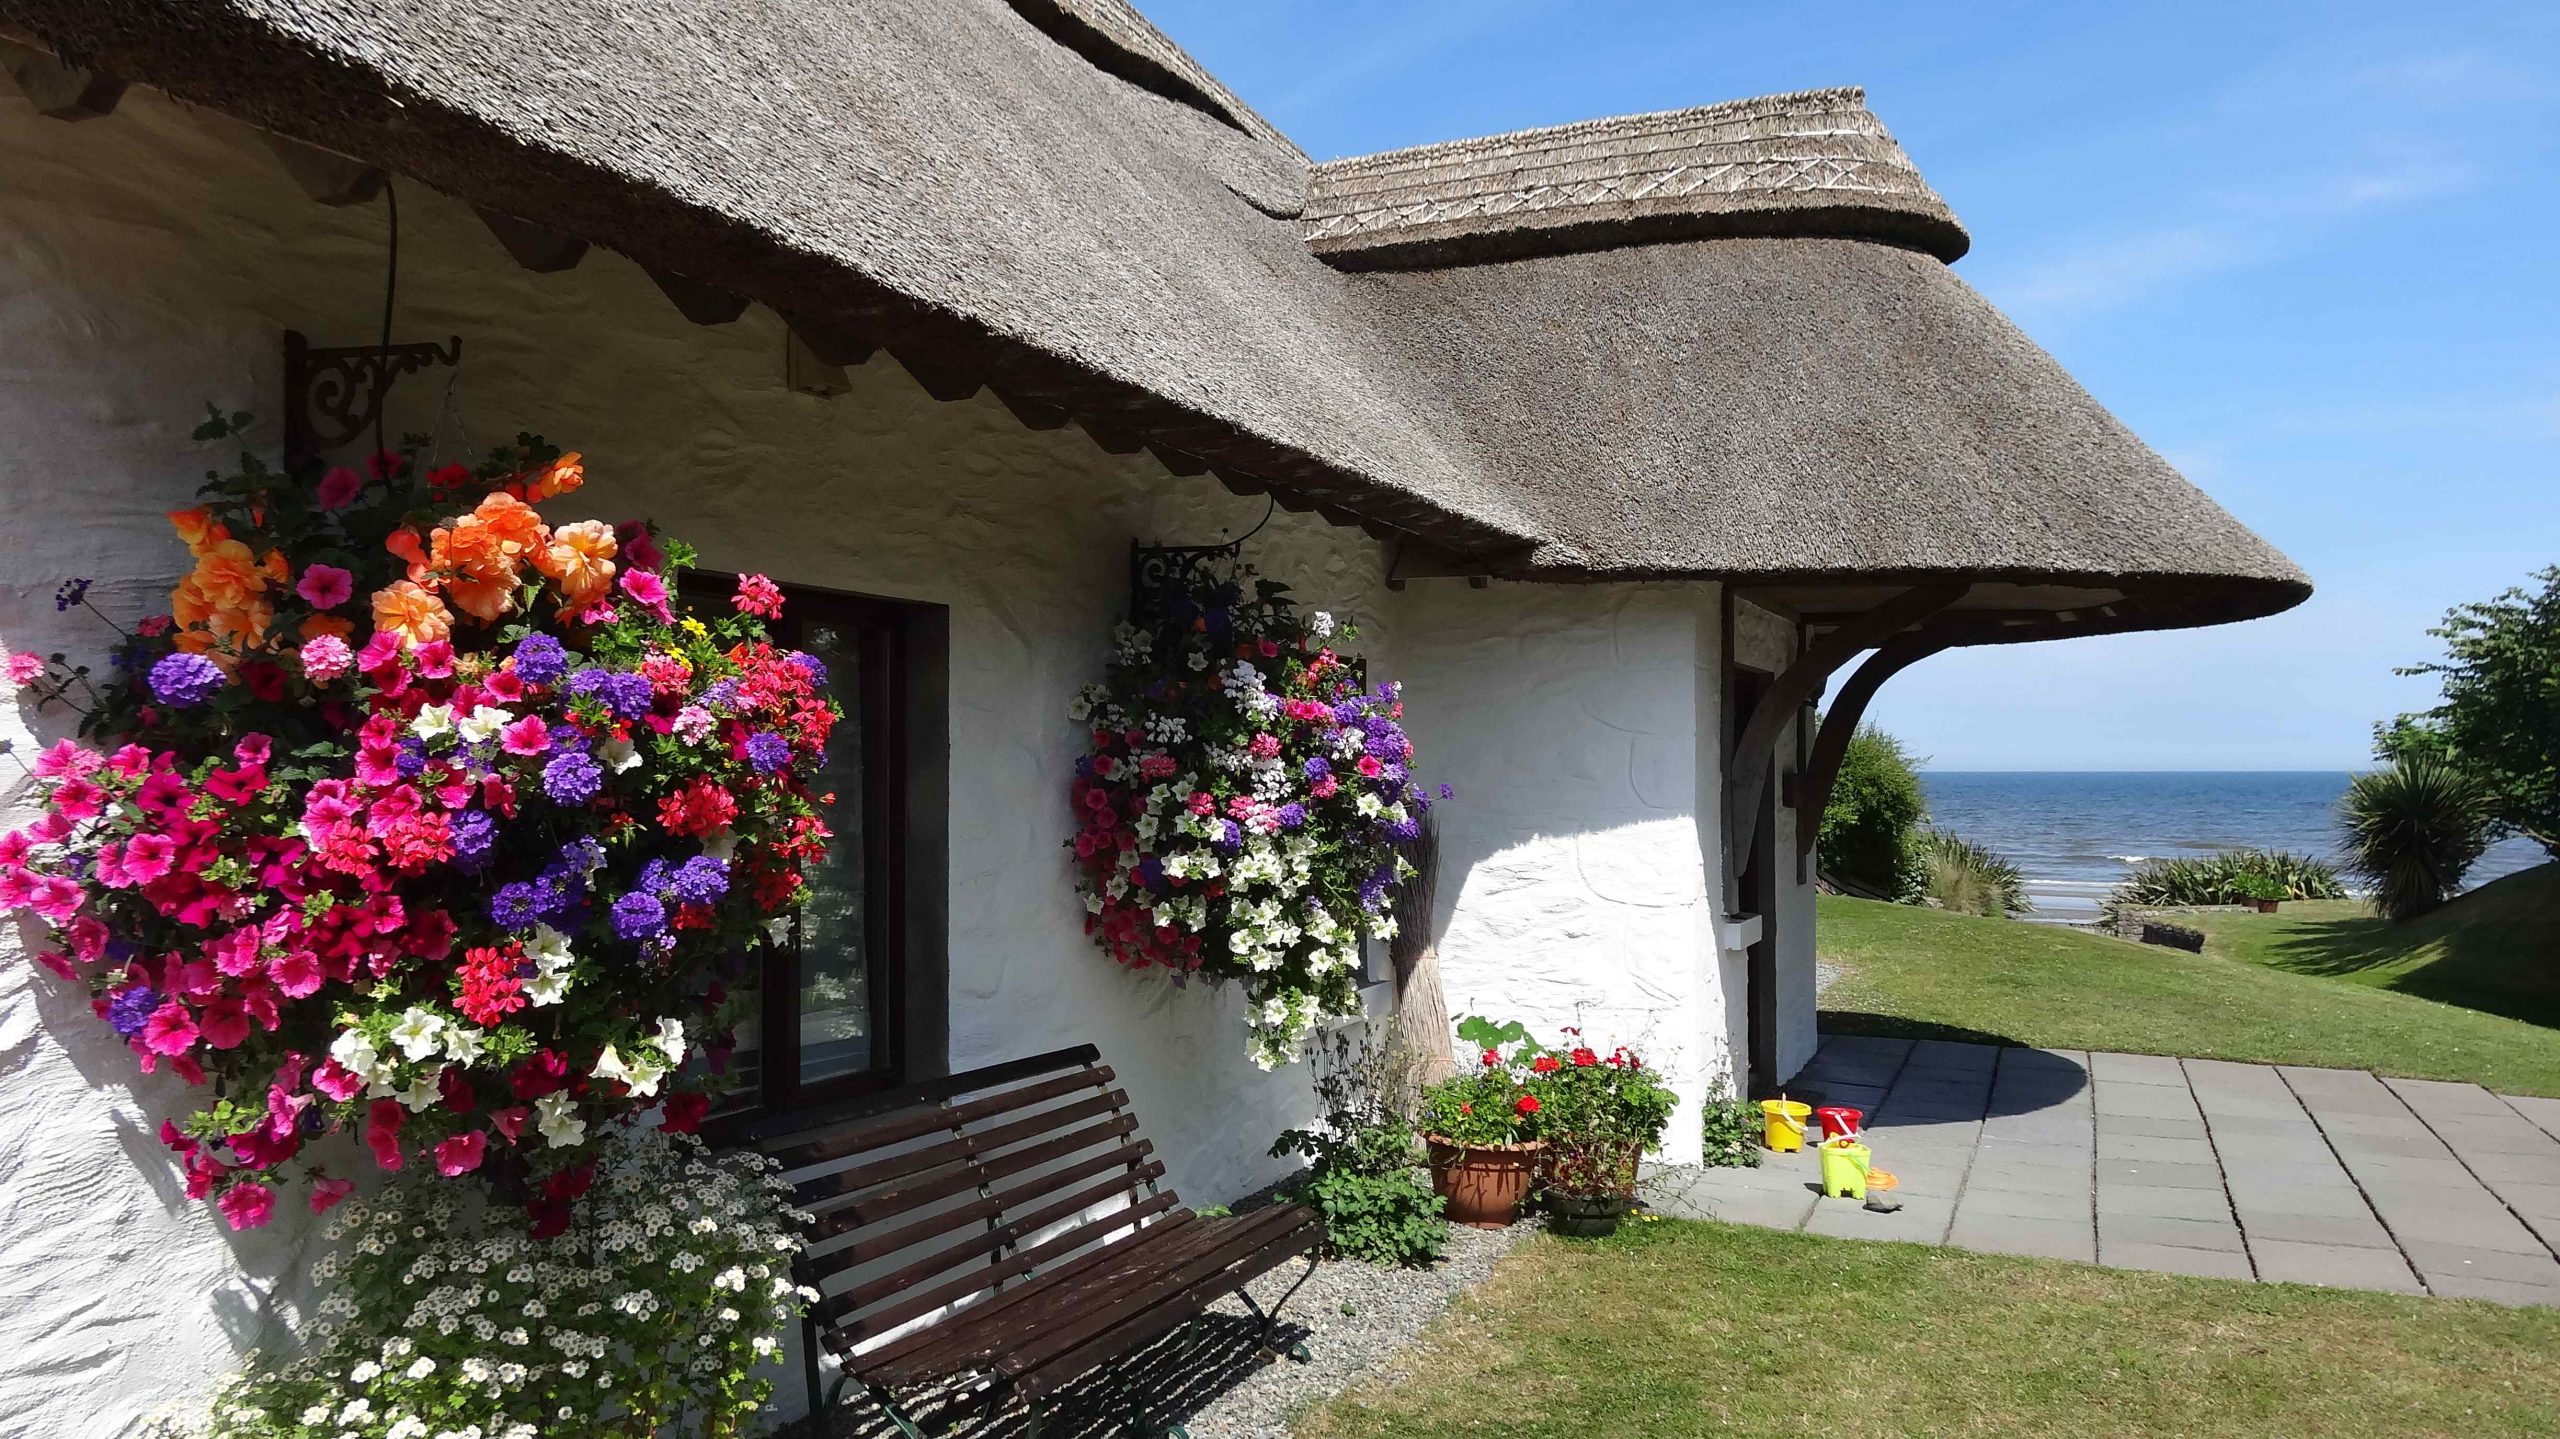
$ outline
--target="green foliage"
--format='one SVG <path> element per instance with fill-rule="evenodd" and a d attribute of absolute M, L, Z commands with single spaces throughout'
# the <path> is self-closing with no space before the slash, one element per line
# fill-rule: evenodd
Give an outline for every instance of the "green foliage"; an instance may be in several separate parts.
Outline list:
<path fill-rule="evenodd" d="M 1902 744 L 1878 727 L 1863 726 L 1847 746 L 1818 831 L 1816 849 L 1822 871 L 1849 885 L 1889 898 L 1914 899 L 1920 887 L 1920 873 L 1913 847 L 1914 833 L 1927 811 L 1915 764 Z"/>
<path fill-rule="evenodd" d="M 2431 756 L 2451 762 L 2481 784 L 2497 825 L 2528 836 L 2560 858 L 2560 565 L 2537 572 L 2538 593 L 2514 587 L 2488 601 L 2457 606 L 2429 634 L 2446 644 L 2443 660 L 2399 669 L 2401 675 L 2436 675 L 2442 690 L 2438 706 L 2376 728 L 2377 751 L 2390 762 Z"/>
<path fill-rule="evenodd" d="M 1528 1114 L 1521 1102 L 1530 1098 L 1518 1067 L 1499 1062 L 1460 1072 L 1429 1086 L 1424 1092 L 1417 1126 L 1423 1134 L 1465 1146 L 1494 1146 L 1520 1142 L 1529 1137 Z"/>
<path fill-rule="evenodd" d="M 2387 769 L 2356 777 L 2340 805 L 2351 869 L 2368 884 L 2372 905 L 2394 923 L 2408 921 L 2438 908 L 2459 888 L 2462 878 L 2490 842 L 2494 793 L 2462 768 L 2422 753 L 2413 753 Z"/>
<path fill-rule="evenodd" d="M 2252 873 L 2241 876 L 2233 886 L 2234 891 L 2245 899 L 2264 902 L 2281 901 L 2290 897 L 2286 886 L 2271 876 L 2263 873 Z"/>
<path fill-rule="evenodd" d="M 2334 867 L 2316 859 L 2280 851 L 2239 849 L 2202 857 L 2147 861 L 2110 893 L 2104 908 L 2110 921 L 2125 907 L 2139 908 L 2239 904 L 2257 897 L 2247 886 L 2262 878 L 2276 892 L 2265 897 L 2294 900 L 2345 898 L 2347 893 Z"/>
<path fill-rule="evenodd" d="M 1709 1167 L 1760 1167 L 1762 1154 L 1763 1120 L 1757 1103 L 1734 1096 L 1729 1087 L 1720 1081 L 1704 1102 L 1702 1120 L 1703 1162 Z"/>
<path fill-rule="evenodd" d="M 1272 1146 L 1272 1155 L 1299 1154 L 1309 1159 L 1309 1169 L 1285 1189 L 1286 1199 L 1314 1207 L 1326 1221 L 1328 1254 L 1386 1265 L 1421 1265 L 1437 1257 L 1447 1237 L 1442 1200 L 1417 1171 L 1423 1158 L 1416 1140 L 1412 1099 L 1419 1056 L 1390 1029 L 1382 1038 L 1364 1032 L 1356 1044 L 1348 1030 L 1337 1031 L 1330 1045 L 1314 1043 L 1315 1089 L 1324 1116 L 1319 1127 L 1286 1131 Z"/>
<path fill-rule="evenodd" d="M 1998 853 L 1947 831 L 1932 827 L 1920 831 L 1913 842 L 1922 865 L 1926 897 L 1948 910 L 1993 917 L 2029 908 L 2022 872 Z"/>

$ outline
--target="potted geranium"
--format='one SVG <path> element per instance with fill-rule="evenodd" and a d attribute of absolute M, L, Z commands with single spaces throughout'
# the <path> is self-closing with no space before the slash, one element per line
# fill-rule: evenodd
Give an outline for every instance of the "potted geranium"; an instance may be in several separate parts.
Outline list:
<path fill-rule="evenodd" d="M 2281 902 L 2291 894 L 2286 886 L 2274 878 L 2264 874 L 2249 874 L 2240 877 L 2233 886 L 2234 890 L 2259 913 L 2278 913 Z"/>
<path fill-rule="evenodd" d="M 1526 1085 L 1525 1061 L 1535 1048 L 1517 1022 L 1498 1026 L 1472 1016 L 1459 1026 L 1459 1034 L 1480 1048 L 1477 1066 L 1436 1083 L 1424 1090 L 1421 1123 L 1434 1189 L 1444 1200 L 1447 1219 L 1476 1228 L 1504 1228 L 1513 1221 L 1533 1188 L 1541 1145 L 1535 1136 L 1542 1101 Z"/>
<path fill-rule="evenodd" d="M 1642 1155 L 1658 1143 L 1678 1100 L 1633 1051 L 1621 1045 L 1604 1057 L 1584 1043 L 1579 1029 L 1566 1029 L 1567 1049 L 1535 1055 L 1529 1088 L 1544 1145 L 1540 1183 L 1556 1232 L 1580 1235 L 1609 1234 L 1632 1207 Z"/>

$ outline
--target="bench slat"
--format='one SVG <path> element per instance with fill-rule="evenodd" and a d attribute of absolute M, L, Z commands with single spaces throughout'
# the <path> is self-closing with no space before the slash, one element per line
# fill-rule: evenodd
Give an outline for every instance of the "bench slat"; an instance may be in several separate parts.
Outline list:
<path fill-rule="evenodd" d="M 1150 1161 L 1131 1173 L 1118 1176 L 1065 1197 L 1031 1213 L 1012 1218 L 1000 1226 L 938 1250 L 895 1271 L 854 1286 L 822 1302 L 818 1311 L 821 1321 L 830 1323 L 962 1263 L 984 1258 L 1044 1228 L 1119 1197 L 1133 1196 L 1139 1186 L 1164 1174 L 1162 1161 Z"/>
<path fill-rule="evenodd" d="M 959 1104 L 904 1104 L 813 1140 L 768 1148 L 767 1153 L 788 1169 L 800 1169 L 913 1140 L 940 1130 L 949 1130 L 1086 1089 L 1107 1086 L 1115 1077 L 1109 1066 L 1094 1066 Z"/>
<path fill-rule="evenodd" d="M 1050 1239 L 982 1269 L 975 1269 L 945 1283 L 906 1292 L 893 1301 L 862 1312 L 859 1317 L 827 1333 L 826 1342 L 839 1353 L 922 1315 L 975 1294 L 992 1291 L 1001 1299 L 1015 1292 L 996 1289 L 999 1283 L 1031 1273 L 1037 1266 L 1066 1255 L 1112 1230 L 1137 1224 L 1178 1206 L 1178 1196 L 1161 1192 L 1130 1206 L 1078 1224 Z M 883 1346 L 880 1358 L 867 1353 L 850 1361 L 858 1375 L 889 1359 L 895 1345 Z M 1096 1260 L 1105 1256 L 1110 1245 L 1092 1255 Z M 919 1333 L 928 1338 L 936 1331 L 929 1328 Z"/>
<path fill-rule="evenodd" d="M 809 1261 L 821 1273 L 832 1273 L 890 1254 L 966 1225 L 998 1216 L 1007 1207 L 1118 1167 L 1140 1165 L 1152 1152 L 1152 1142 L 1141 1139 L 1113 1151 L 1087 1159 L 1014 1189 L 936 1214 L 899 1229 L 864 1239 Z M 832 1237 L 855 1225 L 826 1230 L 818 1237 Z"/>

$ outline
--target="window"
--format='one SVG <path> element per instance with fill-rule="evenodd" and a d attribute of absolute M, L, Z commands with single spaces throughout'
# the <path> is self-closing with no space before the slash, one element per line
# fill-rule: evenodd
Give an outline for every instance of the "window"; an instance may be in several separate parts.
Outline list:
<path fill-rule="evenodd" d="M 786 585 L 784 616 L 771 627 L 776 643 L 814 655 L 827 669 L 827 688 L 844 712 L 828 744 L 826 765 L 813 786 L 832 836 L 826 860 L 806 872 L 812 898 L 792 919 L 788 937 L 764 947 L 755 959 L 761 1018 L 741 1030 L 727 1112 L 792 1110 L 899 1083 L 909 1077 L 907 847 L 910 828 L 910 637 L 919 608 Z M 698 603 L 726 602 L 730 577 L 705 573 L 690 587 Z"/>

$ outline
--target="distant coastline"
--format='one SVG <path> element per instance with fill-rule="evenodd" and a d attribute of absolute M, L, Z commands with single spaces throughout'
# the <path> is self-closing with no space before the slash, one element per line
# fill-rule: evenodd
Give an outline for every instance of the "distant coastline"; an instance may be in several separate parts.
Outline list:
<path fill-rule="evenodd" d="M 2095 919 L 2106 893 L 2146 860 L 2200 855 L 2237 847 L 2281 849 L 2335 861 L 2338 855 L 2336 805 L 2352 777 L 2350 771 L 1984 771 L 1921 770 L 1932 822 L 2001 853 L 2023 871 L 2037 918 L 2078 923 Z M 2541 848 L 2518 839 L 2493 846 L 2468 878 L 2473 887 L 2544 860 Z"/>

